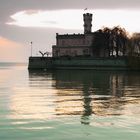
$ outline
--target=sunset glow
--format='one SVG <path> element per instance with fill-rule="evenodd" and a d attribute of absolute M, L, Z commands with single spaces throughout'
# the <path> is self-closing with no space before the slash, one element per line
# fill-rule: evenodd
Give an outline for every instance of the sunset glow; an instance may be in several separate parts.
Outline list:
<path fill-rule="evenodd" d="M 25 51 L 26 48 L 23 46 L 24 45 L 17 42 L 11 40 L 0 36 L 0 50 L 1 48 L 0 55 L 0 61 L 26 61 L 25 60 L 24 56 L 25 54 L 26 49 Z M 17 59 L 18 56 L 18 60 Z"/>
<path fill-rule="evenodd" d="M 21 47 L 21 44 L 18 44 L 18 43 L 7 39 L 0 36 L 0 47 L 14 47 L 12 46 L 17 47 Z"/>

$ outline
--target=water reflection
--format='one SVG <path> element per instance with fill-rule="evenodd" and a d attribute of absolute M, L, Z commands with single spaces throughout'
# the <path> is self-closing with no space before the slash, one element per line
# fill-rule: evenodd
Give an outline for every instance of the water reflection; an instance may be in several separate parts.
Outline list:
<path fill-rule="evenodd" d="M 50 106 L 54 111 L 48 113 L 56 116 L 63 116 L 72 115 L 70 116 L 81 115 L 81 123 L 86 124 L 90 124 L 90 116 L 95 115 L 103 116 L 110 115 L 125 115 L 123 114 L 132 115 L 133 113 L 140 114 L 140 109 L 135 107 L 136 103 L 140 107 L 140 96 L 139 92 L 140 88 L 140 78 L 139 73 L 135 72 L 118 72 L 112 71 L 114 72 L 106 71 L 91 71 L 67 70 L 69 71 L 61 70 L 55 71 L 29 71 L 29 86 L 38 90 L 42 89 L 47 90 L 46 94 L 45 94 L 44 98 L 46 98 L 46 102 L 49 102 L 49 97 L 53 92 L 53 98 Z M 49 91 L 48 93 L 48 89 L 50 89 Z M 134 109 L 132 110 L 132 106 Z M 43 104 L 46 105 L 48 104 Z"/>

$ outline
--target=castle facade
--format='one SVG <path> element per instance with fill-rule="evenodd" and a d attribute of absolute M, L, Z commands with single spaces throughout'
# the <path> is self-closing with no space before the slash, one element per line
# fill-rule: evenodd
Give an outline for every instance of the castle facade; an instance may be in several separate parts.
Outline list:
<path fill-rule="evenodd" d="M 92 31 L 92 14 L 88 13 L 84 14 L 83 13 L 84 27 L 84 34 L 67 34 L 61 35 L 57 33 L 56 36 L 56 45 L 53 45 L 52 47 L 52 51 L 53 57 L 68 56 L 91 56 L 93 55 L 92 48 L 93 47 L 91 47 L 94 41 L 94 33 Z"/>

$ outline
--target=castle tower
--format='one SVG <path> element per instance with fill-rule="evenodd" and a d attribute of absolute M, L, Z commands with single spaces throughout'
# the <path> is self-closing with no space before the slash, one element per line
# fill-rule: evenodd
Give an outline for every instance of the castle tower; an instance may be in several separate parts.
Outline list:
<path fill-rule="evenodd" d="M 86 14 L 83 14 L 84 26 L 84 33 L 91 33 L 92 31 L 91 32 L 92 24 L 92 14 L 88 13 L 84 13 Z"/>

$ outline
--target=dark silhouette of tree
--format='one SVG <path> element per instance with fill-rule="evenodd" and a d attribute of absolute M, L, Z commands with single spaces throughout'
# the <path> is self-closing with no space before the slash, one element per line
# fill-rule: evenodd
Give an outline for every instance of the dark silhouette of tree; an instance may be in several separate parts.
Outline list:
<path fill-rule="evenodd" d="M 105 41 L 104 45 L 106 46 L 104 46 L 106 51 L 108 52 L 108 56 L 110 56 L 112 45 L 110 38 L 111 36 L 111 29 L 107 27 L 105 27 L 104 29 L 103 27 L 103 32 Z"/>
<path fill-rule="evenodd" d="M 100 54 L 101 50 L 105 49 L 105 37 L 103 32 L 101 29 L 97 31 L 93 34 L 95 35 L 94 38 L 93 48 L 93 52 L 94 56 L 100 56 Z"/>
<path fill-rule="evenodd" d="M 92 46 L 93 48 L 93 52 L 94 56 L 100 56 L 102 53 L 102 56 L 114 56 L 119 57 L 119 55 L 121 55 L 125 56 L 126 54 L 126 47 L 129 39 L 128 37 L 128 33 L 125 31 L 126 30 L 118 26 L 115 27 L 111 29 L 107 27 L 103 27 L 105 28 L 99 30 L 95 32 L 94 33 L 95 36 L 94 41 Z"/>
<path fill-rule="evenodd" d="M 138 33 L 134 33 L 131 38 L 130 40 L 129 47 L 129 55 L 134 56 L 140 56 L 140 34 Z"/>
<path fill-rule="evenodd" d="M 118 57 L 120 52 L 121 54 L 121 55 L 125 56 L 126 52 L 126 49 L 129 38 L 128 39 L 128 34 L 125 30 L 125 29 L 118 26 L 116 28 L 115 26 L 112 30 L 112 31 L 114 38 L 114 43 L 115 41 L 114 45 L 114 49 L 116 53 L 117 58 Z"/>

